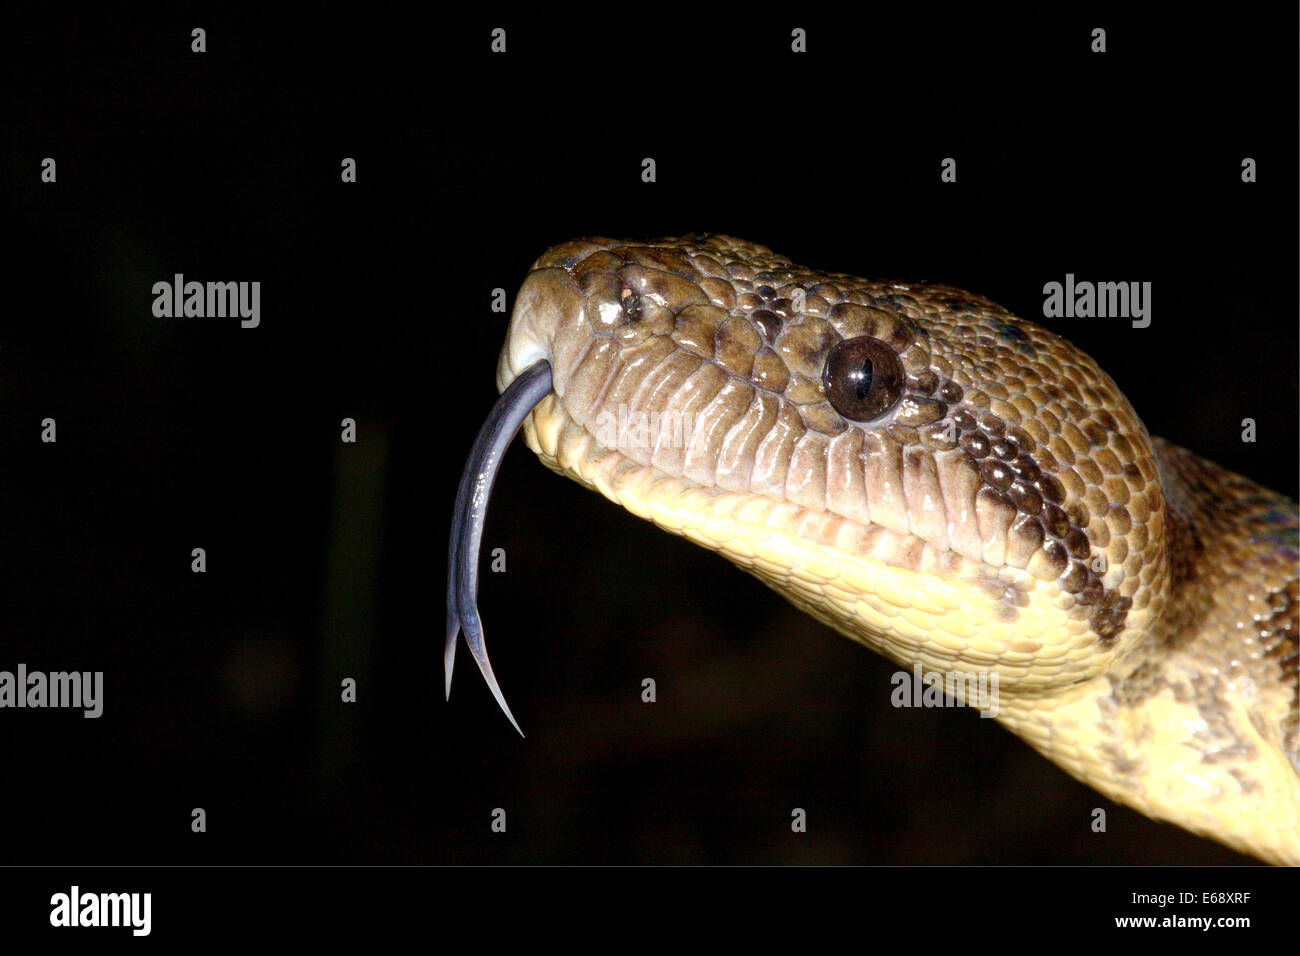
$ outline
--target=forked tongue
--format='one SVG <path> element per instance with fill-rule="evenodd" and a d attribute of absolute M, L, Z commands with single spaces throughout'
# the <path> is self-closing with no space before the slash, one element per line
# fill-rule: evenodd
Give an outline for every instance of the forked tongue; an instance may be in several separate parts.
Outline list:
<path fill-rule="evenodd" d="M 488 503 L 504 453 L 529 412 L 552 390 L 551 364 L 543 359 L 525 369 L 507 388 L 491 410 L 472 447 L 457 492 L 449 545 L 449 570 L 447 596 L 447 634 L 444 657 L 446 693 L 449 699 L 458 633 L 463 631 L 468 646 L 493 696 L 518 733 L 522 733 L 505 700 L 493 672 L 486 649 L 482 625 L 476 604 L 478 587 L 478 561 Z"/>

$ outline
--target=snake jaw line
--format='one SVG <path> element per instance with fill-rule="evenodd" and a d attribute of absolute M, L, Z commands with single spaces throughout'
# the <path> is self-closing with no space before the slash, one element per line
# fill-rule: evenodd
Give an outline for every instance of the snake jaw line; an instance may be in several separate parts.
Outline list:
<path fill-rule="evenodd" d="M 478 586 L 478 562 L 487 509 L 495 479 L 506 450 L 528 414 L 552 389 L 551 363 L 542 358 L 528 366 L 507 386 L 487 417 L 472 447 L 458 488 L 449 543 L 447 606 L 447 634 L 444 654 L 445 690 L 449 700 L 458 633 L 463 632 L 470 651 L 492 695 L 515 730 L 523 736 L 498 684 L 487 653 L 482 624 L 476 605 Z"/>

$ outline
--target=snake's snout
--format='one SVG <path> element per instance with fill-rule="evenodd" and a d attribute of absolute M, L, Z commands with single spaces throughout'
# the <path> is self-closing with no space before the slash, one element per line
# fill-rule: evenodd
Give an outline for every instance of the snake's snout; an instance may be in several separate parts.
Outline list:
<path fill-rule="evenodd" d="M 527 277 L 519 290 L 508 333 L 500 355 L 497 371 L 497 388 L 503 392 L 523 372 L 541 360 L 551 364 L 554 389 L 563 397 L 568 371 L 591 340 L 586 316 L 587 299 L 564 268 L 534 268 Z"/>
<path fill-rule="evenodd" d="M 522 370 L 508 385 L 490 412 L 471 449 L 458 489 L 450 537 L 447 601 L 447 632 L 444 657 L 446 692 L 449 697 L 458 635 L 463 630 L 470 651 L 496 701 L 517 731 L 522 733 L 506 702 L 495 677 L 487 654 L 481 620 L 476 606 L 478 583 L 478 560 L 488 504 L 495 479 L 506 449 L 527 415 L 552 389 L 552 373 L 550 363 L 541 358 Z"/>

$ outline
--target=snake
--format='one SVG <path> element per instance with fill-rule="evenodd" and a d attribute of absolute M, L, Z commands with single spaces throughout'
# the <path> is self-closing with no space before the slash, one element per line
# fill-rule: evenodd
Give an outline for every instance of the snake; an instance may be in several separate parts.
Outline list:
<path fill-rule="evenodd" d="M 479 554 L 490 496 L 505 450 L 518 432 L 543 463 L 663 529 L 722 554 L 817 620 L 918 674 L 964 704 L 985 706 L 992 686 L 997 721 L 1076 779 L 1118 803 L 1274 864 L 1300 864 L 1298 527 L 1296 503 L 1149 433 L 1116 384 L 1088 355 L 1048 329 L 1012 314 L 985 298 L 945 284 L 877 281 L 802 267 L 758 244 L 712 233 L 644 241 L 587 238 L 558 244 L 537 258 L 519 289 L 495 375 L 500 396 L 473 444 L 458 491 L 450 536 L 445 677 L 448 697 L 461 632 L 493 696 L 515 729 L 519 729 L 491 668 L 477 604 Z"/>

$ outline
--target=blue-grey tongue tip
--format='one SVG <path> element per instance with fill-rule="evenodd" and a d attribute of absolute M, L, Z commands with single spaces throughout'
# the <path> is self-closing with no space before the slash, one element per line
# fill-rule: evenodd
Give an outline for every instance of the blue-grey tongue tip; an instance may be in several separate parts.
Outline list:
<path fill-rule="evenodd" d="M 472 447 L 458 489 L 449 543 L 449 565 L 447 621 L 447 637 L 444 655 L 446 693 L 449 699 L 458 633 L 463 631 L 469 648 L 493 696 L 517 732 L 523 734 L 504 698 L 490 664 L 476 603 L 478 584 L 478 562 L 488 503 L 504 453 L 528 414 L 553 389 L 550 363 L 542 360 L 525 369 L 506 389 L 491 410 Z"/>

